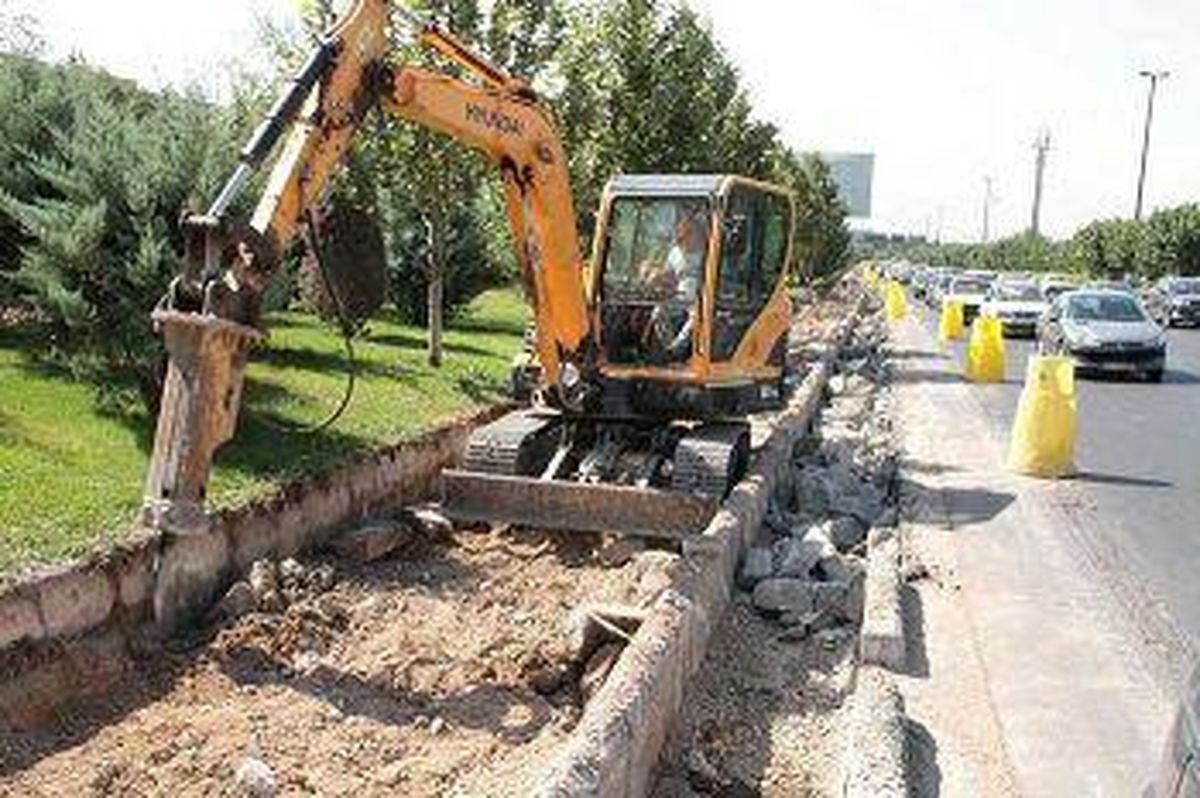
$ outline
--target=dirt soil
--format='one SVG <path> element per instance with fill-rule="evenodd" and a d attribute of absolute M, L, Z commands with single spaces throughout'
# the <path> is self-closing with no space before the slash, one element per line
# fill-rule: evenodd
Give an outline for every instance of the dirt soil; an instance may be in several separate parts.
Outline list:
<path fill-rule="evenodd" d="M 837 732 L 839 714 L 852 685 L 854 636 L 821 635 L 801 641 L 789 641 L 776 623 L 762 619 L 751 605 L 748 594 L 739 592 L 709 646 L 710 655 L 690 686 L 683 713 L 660 762 L 657 781 L 652 795 L 656 798 L 684 798 L 695 795 L 750 796 L 833 796 L 841 794 L 840 737 Z"/>
<path fill-rule="evenodd" d="M 589 535 L 456 529 L 443 539 L 423 538 L 369 565 L 328 553 L 302 562 L 305 569 L 333 570 L 332 583 L 273 612 L 257 611 L 195 630 L 191 638 L 145 652 L 116 690 L 63 712 L 52 726 L 34 735 L 0 732 L 0 796 L 209 796 L 254 794 L 265 778 L 283 795 L 501 796 L 527 794 L 580 717 L 582 663 L 569 657 L 567 616 L 581 604 L 601 601 L 647 607 L 666 584 L 675 554 Z M 835 705 L 847 679 L 846 643 L 829 650 L 777 641 L 778 629 L 749 618 L 722 626 L 683 737 L 736 773 L 769 786 L 778 763 L 809 756 L 804 740 L 831 721 L 812 709 Z M 792 342 L 812 341 L 845 311 L 846 299 L 835 294 L 816 301 L 811 296 L 796 321 Z M 734 681 L 721 675 L 731 669 L 755 676 Z M 778 793 L 804 786 L 780 780 Z M 734 618 L 753 613 L 739 601 Z M 597 678 L 591 671 L 583 679 L 593 689 Z"/>
<path fill-rule="evenodd" d="M 662 587 L 668 553 L 649 550 L 618 567 L 604 567 L 601 560 L 626 559 L 594 536 L 456 530 L 443 542 L 417 542 L 398 554 L 368 566 L 329 556 L 315 563 L 334 566 L 334 584 L 328 591 L 276 613 L 254 612 L 224 626 L 210 626 L 190 646 L 149 656 L 112 695 L 62 716 L 56 726 L 41 734 L 0 740 L 0 795 L 245 795 L 234 774 L 247 756 L 259 759 L 271 769 L 280 795 L 516 795 L 525 793 L 581 714 L 578 681 L 564 657 L 566 617 L 580 603 L 604 601 L 644 604 Z"/>

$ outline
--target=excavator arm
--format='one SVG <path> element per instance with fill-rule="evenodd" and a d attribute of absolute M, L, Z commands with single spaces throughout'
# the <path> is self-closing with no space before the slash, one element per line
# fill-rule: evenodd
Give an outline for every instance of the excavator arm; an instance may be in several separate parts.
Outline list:
<path fill-rule="evenodd" d="M 503 182 L 507 216 L 536 320 L 536 349 L 545 382 L 590 370 L 590 321 L 565 154 L 551 118 L 527 84 L 493 65 L 445 31 L 384 0 L 357 0 L 324 37 L 239 155 L 239 163 L 206 214 L 185 218 L 187 266 L 152 317 L 163 332 L 170 359 L 146 491 L 144 520 L 152 526 L 182 531 L 208 528 L 203 506 L 213 453 L 234 431 L 248 349 L 261 337 L 259 311 L 261 291 L 279 264 L 280 254 L 311 219 L 355 133 L 374 108 L 450 136 L 483 152 L 498 168 Z M 419 40 L 458 65 L 464 77 L 387 62 L 387 31 L 393 13 L 417 31 Z M 274 152 L 282 138 L 284 144 L 248 225 L 231 219 L 229 209 L 253 172 Z"/>

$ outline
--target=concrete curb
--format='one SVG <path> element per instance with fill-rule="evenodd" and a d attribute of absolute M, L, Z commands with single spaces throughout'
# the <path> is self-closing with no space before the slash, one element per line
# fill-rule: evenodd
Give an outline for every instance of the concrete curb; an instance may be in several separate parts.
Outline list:
<path fill-rule="evenodd" d="M 906 647 L 901 599 L 898 530 L 873 530 L 868 540 L 867 572 L 864 587 L 864 611 L 860 642 L 860 658 L 863 665 L 878 665 L 895 672 L 903 672 L 906 667 Z"/>
<path fill-rule="evenodd" d="M 700 666 L 711 634 L 730 602 L 739 555 L 762 523 L 770 497 L 789 470 L 796 441 L 805 434 L 822 401 L 825 386 L 840 347 L 865 306 L 865 294 L 861 294 L 854 312 L 829 334 L 820 360 L 807 376 L 757 452 L 747 476 L 734 490 L 701 536 L 685 543 L 679 570 L 623 652 L 609 678 L 588 705 L 576 729 L 552 763 L 535 794 L 544 798 L 642 796 L 649 791 L 651 774 L 683 699 L 687 681 Z"/>
<path fill-rule="evenodd" d="M 843 795 L 847 798 L 905 798 L 908 794 L 906 755 L 906 718 L 902 697 L 890 674 L 877 668 L 863 667 L 858 672 L 856 689 L 850 699 L 847 747 L 845 753 L 845 777 Z"/>
<path fill-rule="evenodd" d="M 283 558 L 320 545 L 336 525 L 401 504 L 424 500 L 436 494 L 439 472 L 459 459 L 471 430 L 509 408 L 503 404 L 469 414 L 417 437 L 359 457 L 330 471 L 286 484 L 268 498 L 214 514 L 211 534 L 179 537 L 139 529 L 124 541 L 83 559 L 32 571 L 0 591 L 0 717 L 19 729 L 33 725 L 71 699 L 103 691 L 127 666 L 133 651 L 149 638 L 165 636 L 205 611 L 234 578 L 260 557 Z M 112 660 L 97 664 L 101 655 Z"/>

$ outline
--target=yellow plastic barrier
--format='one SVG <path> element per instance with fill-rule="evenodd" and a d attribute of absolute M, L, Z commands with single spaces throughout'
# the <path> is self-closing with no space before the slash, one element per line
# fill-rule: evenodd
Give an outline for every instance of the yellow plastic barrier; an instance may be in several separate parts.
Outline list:
<path fill-rule="evenodd" d="M 1073 454 L 1076 436 L 1077 406 L 1073 360 L 1064 356 L 1034 356 L 1029 361 L 1025 385 L 1020 397 L 1010 443 L 1008 466 L 1012 471 L 1033 476 L 1055 478 L 1071 474 L 1074 470 Z"/>
<path fill-rule="evenodd" d="M 886 285 L 885 300 L 885 310 L 887 319 L 890 323 L 900 321 L 905 318 L 907 310 L 905 293 L 903 288 L 896 280 L 889 280 Z"/>
<path fill-rule="evenodd" d="M 944 343 L 962 338 L 964 334 L 964 323 L 963 304 L 960 300 L 944 299 L 942 305 L 942 310 L 939 325 L 939 338 Z"/>
<path fill-rule="evenodd" d="M 993 316 L 980 316 L 974 321 L 968 347 L 965 374 L 969 381 L 982 383 L 1003 382 L 1005 377 L 1006 357 L 1001 320 Z"/>

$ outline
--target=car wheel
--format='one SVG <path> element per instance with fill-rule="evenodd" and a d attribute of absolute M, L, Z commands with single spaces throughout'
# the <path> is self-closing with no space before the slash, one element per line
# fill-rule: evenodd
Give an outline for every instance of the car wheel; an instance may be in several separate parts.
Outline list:
<path fill-rule="evenodd" d="M 1153 369 L 1146 372 L 1146 379 L 1152 383 L 1160 383 L 1163 381 L 1164 373 L 1164 369 Z"/>

